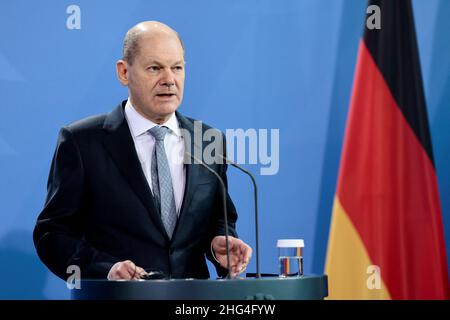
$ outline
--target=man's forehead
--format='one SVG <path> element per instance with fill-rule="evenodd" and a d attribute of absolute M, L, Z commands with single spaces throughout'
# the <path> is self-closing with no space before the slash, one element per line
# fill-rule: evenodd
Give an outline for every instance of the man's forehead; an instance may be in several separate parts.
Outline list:
<path fill-rule="evenodd" d="M 180 43 L 177 38 L 173 39 L 164 38 L 160 39 L 141 38 L 139 44 L 140 49 L 139 52 L 143 59 L 147 61 L 151 59 L 160 62 L 168 63 L 172 63 L 184 60 L 184 52 L 182 47 Z"/>
<path fill-rule="evenodd" d="M 148 64 L 152 63 L 160 65 L 172 65 L 183 64 L 185 63 L 184 59 L 177 59 L 165 58 L 150 56 L 148 56 L 143 59 L 147 64 Z"/>
<path fill-rule="evenodd" d="M 140 36 L 138 41 L 140 46 L 148 50 L 163 51 L 169 51 L 175 54 L 179 52 L 178 51 L 182 52 L 183 48 L 181 43 L 179 39 L 175 34 L 159 33 L 148 33 Z"/>

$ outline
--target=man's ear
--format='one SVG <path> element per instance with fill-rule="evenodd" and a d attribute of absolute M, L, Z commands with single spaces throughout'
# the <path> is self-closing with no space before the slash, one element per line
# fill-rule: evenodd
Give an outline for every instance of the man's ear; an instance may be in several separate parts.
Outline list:
<path fill-rule="evenodd" d="M 117 76 L 119 80 L 123 86 L 127 86 L 128 84 L 128 64 L 126 61 L 122 60 L 118 60 L 116 63 L 116 68 Z"/>

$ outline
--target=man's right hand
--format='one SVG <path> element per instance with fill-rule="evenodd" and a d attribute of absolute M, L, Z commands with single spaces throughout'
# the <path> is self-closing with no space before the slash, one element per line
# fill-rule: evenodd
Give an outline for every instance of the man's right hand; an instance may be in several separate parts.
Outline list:
<path fill-rule="evenodd" d="M 107 279 L 110 280 L 136 280 L 140 279 L 142 274 L 145 274 L 145 270 L 129 260 L 125 260 L 127 261 L 122 261 L 117 263 L 113 265 L 108 274 Z"/>

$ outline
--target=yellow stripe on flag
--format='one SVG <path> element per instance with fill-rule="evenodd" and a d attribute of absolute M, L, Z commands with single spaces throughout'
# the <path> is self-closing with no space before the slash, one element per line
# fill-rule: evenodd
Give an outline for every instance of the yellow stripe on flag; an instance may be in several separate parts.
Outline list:
<path fill-rule="evenodd" d="M 383 270 L 376 271 L 378 267 L 373 265 L 368 255 L 364 245 L 358 233 L 341 204 L 337 196 L 334 202 L 332 222 L 330 231 L 325 272 L 328 276 L 329 299 L 390 299 L 390 295 L 387 288 L 381 278 Z"/>

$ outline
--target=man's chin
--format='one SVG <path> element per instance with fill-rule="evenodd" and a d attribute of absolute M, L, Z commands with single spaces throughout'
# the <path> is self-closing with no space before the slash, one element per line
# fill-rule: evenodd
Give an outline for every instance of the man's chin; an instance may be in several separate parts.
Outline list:
<path fill-rule="evenodd" d="M 155 118 L 150 120 L 155 121 L 158 123 L 161 123 L 167 121 L 172 114 L 178 109 L 178 105 L 171 104 L 169 105 L 160 105 L 155 109 L 157 110 L 151 110 L 150 113 Z"/>
<path fill-rule="evenodd" d="M 165 104 L 160 104 L 157 109 L 157 113 L 162 116 L 169 116 L 177 110 L 179 106 L 179 104 L 172 103 L 169 103 Z"/>

